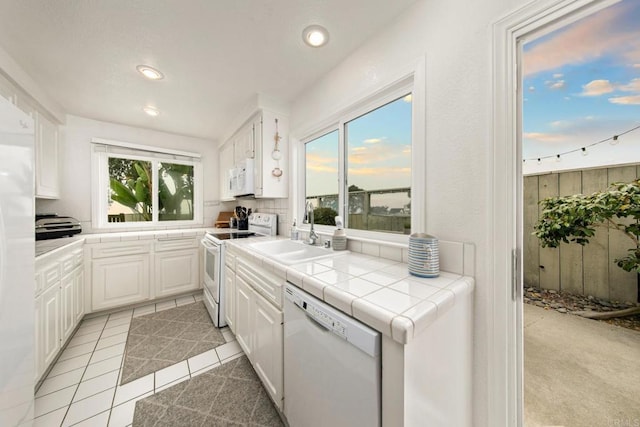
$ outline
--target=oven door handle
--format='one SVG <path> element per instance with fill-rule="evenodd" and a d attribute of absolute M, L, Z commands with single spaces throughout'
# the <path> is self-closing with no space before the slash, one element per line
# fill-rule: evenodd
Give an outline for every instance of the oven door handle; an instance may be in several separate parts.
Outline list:
<path fill-rule="evenodd" d="M 205 239 L 202 239 L 201 242 L 205 249 L 214 252 L 218 252 L 219 254 L 219 246 L 213 243 L 212 243 Z"/>

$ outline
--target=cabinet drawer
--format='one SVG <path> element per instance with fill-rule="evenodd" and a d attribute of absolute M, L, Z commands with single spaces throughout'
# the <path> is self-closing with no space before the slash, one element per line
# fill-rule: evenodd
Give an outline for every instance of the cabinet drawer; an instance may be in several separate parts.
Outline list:
<path fill-rule="evenodd" d="M 197 248 L 199 244 L 199 240 L 193 236 L 185 237 L 179 236 L 181 237 L 173 237 L 161 238 L 157 239 L 154 245 L 155 252 L 175 251 L 173 250 L 188 249 Z"/>
<path fill-rule="evenodd" d="M 40 294 L 43 288 L 43 276 L 42 272 L 36 272 L 35 277 L 35 294 L 36 296 Z"/>
<path fill-rule="evenodd" d="M 249 263 L 242 259 L 237 259 L 236 265 L 237 267 L 236 272 L 237 276 L 241 278 L 267 300 L 278 308 L 282 309 L 283 299 L 283 280 L 277 276 L 254 264 Z"/>
<path fill-rule="evenodd" d="M 73 270 L 75 263 L 75 259 L 73 256 L 69 256 L 61 260 L 62 270 L 62 274 L 63 276 L 69 273 Z"/>
<path fill-rule="evenodd" d="M 83 264 L 84 252 L 82 249 L 79 249 L 73 252 L 74 260 L 74 267 L 78 266 L 82 264 Z"/>
<path fill-rule="evenodd" d="M 148 243 L 139 243 L 141 244 L 124 245 L 104 246 L 100 246 L 92 248 L 92 259 L 100 258 L 113 257 L 128 255 L 145 254 L 150 252 L 150 248 Z"/>
<path fill-rule="evenodd" d="M 226 251 L 225 256 L 225 266 L 229 268 L 234 272 L 235 272 L 236 268 L 236 257 L 232 254 Z"/>
<path fill-rule="evenodd" d="M 61 260 L 62 268 L 62 277 L 69 273 L 73 271 L 76 267 L 82 264 L 83 258 L 83 252 L 81 249 L 73 252 L 68 256 Z"/>
<path fill-rule="evenodd" d="M 42 286 L 41 290 L 44 291 L 55 285 L 59 285 L 59 283 L 61 276 L 60 267 L 60 263 L 55 263 L 45 268 L 41 274 L 41 280 Z"/>

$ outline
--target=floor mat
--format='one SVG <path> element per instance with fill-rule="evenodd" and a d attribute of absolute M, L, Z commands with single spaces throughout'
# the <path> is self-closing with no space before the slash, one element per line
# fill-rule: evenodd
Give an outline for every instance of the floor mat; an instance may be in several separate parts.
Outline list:
<path fill-rule="evenodd" d="M 122 371 L 121 384 L 124 384 L 212 349 L 226 342 L 220 332 L 213 324 L 203 302 L 194 303 L 134 318 L 131 323 L 125 349 L 125 357 Z"/>
<path fill-rule="evenodd" d="M 246 356 L 242 356 L 144 399 L 136 401 L 133 426 L 260 426 L 283 426 L 281 419 Z"/>

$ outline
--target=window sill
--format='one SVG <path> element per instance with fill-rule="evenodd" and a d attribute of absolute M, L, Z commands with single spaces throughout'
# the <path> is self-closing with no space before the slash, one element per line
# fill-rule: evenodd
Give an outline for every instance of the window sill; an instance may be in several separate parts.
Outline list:
<path fill-rule="evenodd" d="M 391 234 L 382 233 L 351 229 L 345 229 L 346 236 L 348 240 L 364 243 L 369 243 L 377 245 L 405 249 L 408 247 L 409 239 L 409 235 Z M 337 228 L 328 226 L 314 226 L 314 230 L 320 237 L 331 238 Z M 298 226 L 296 229 L 300 232 L 309 233 L 310 227 L 306 226 Z M 370 234 L 365 236 L 364 234 Z"/>

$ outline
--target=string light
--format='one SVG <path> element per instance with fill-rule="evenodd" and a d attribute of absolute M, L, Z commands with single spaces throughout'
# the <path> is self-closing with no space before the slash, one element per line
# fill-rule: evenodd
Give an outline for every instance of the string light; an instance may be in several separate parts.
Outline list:
<path fill-rule="evenodd" d="M 557 162 L 561 162 L 561 156 L 562 156 L 576 152 L 581 152 L 583 156 L 589 155 L 588 154 L 587 148 L 589 148 L 609 141 L 611 145 L 616 145 L 619 141 L 619 137 L 627 134 L 636 130 L 640 129 L 640 125 L 619 134 L 593 143 L 582 147 L 552 155 L 523 159 L 523 163 L 529 160 L 536 160 L 538 165 L 540 165 L 544 159 L 548 159 L 555 158 Z"/>

